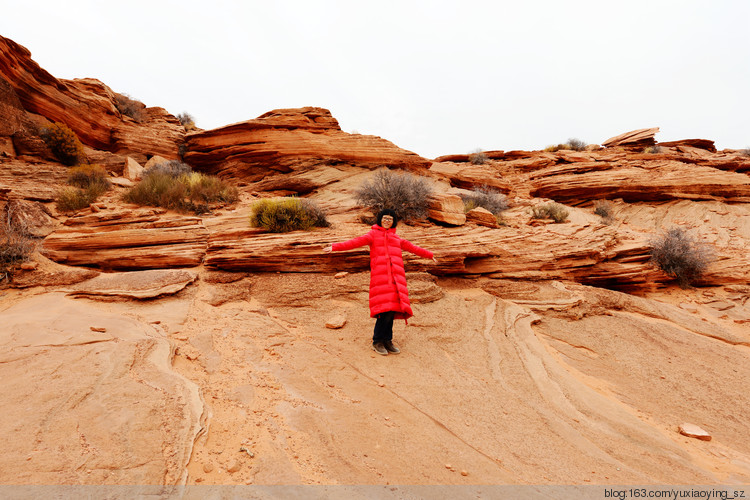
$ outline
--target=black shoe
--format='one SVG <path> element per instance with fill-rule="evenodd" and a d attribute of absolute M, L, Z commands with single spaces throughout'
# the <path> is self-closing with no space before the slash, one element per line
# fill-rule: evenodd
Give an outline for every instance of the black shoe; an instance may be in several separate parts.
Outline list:
<path fill-rule="evenodd" d="M 382 342 L 372 343 L 373 350 L 379 354 L 383 355 L 387 355 L 389 351 L 388 351 Z"/>
<path fill-rule="evenodd" d="M 393 341 L 387 341 L 382 344 L 388 353 L 396 354 L 400 353 L 400 349 L 395 346 L 392 342 Z"/>

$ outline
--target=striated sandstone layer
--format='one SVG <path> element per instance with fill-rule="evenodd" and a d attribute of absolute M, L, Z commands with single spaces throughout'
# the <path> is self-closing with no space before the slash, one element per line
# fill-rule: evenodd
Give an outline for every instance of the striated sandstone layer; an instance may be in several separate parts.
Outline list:
<path fill-rule="evenodd" d="M 10 82 L 25 110 L 43 116 L 48 120 L 65 123 L 75 132 L 83 143 L 94 148 L 115 152 L 133 152 L 148 155 L 158 154 L 171 158 L 179 158 L 178 148 L 184 141 L 185 131 L 177 119 L 160 108 L 146 108 L 146 119 L 141 123 L 137 123 L 119 112 L 114 104 L 115 92 L 97 79 L 81 79 L 69 80 L 57 79 L 39 66 L 31 57 L 30 51 L 12 40 L 0 36 L 0 76 Z"/>
<path fill-rule="evenodd" d="M 185 161 L 202 171 L 254 182 L 274 174 L 304 171 L 318 165 L 352 165 L 372 168 L 383 166 L 424 172 L 431 162 L 409 151 L 399 148 L 387 140 L 377 137 L 343 132 L 328 110 L 322 108 L 306 107 L 306 108 L 274 110 L 264 114 L 256 119 L 194 134 L 188 136 Z"/>
<path fill-rule="evenodd" d="M 673 160 L 664 160 L 639 163 L 621 162 L 615 164 L 603 162 L 585 163 L 575 163 L 537 171 L 530 177 L 532 186 L 531 195 L 536 197 L 551 198 L 560 202 L 581 201 L 620 198 L 626 201 L 657 201 L 675 199 L 710 200 L 721 200 L 746 203 L 750 202 L 750 176 L 699 165 L 692 165 Z"/>
<path fill-rule="evenodd" d="M 197 266 L 201 263 L 205 254 L 208 234 L 200 218 L 173 214 L 165 215 L 165 209 L 136 209 L 132 210 L 111 210 L 73 217 L 67 220 L 64 227 L 56 231 L 44 240 L 42 253 L 53 261 L 70 265 L 79 265 L 112 270 L 124 270 L 153 269 Z"/>

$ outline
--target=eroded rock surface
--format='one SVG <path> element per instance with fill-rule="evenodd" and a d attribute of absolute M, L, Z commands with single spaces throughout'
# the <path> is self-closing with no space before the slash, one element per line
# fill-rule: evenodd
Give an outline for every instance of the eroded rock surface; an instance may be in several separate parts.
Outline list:
<path fill-rule="evenodd" d="M 188 479 L 186 469 L 196 437 L 202 428 L 203 405 L 195 385 L 171 369 L 169 342 L 153 327 L 126 316 L 106 312 L 87 302 L 72 301 L 61 294 L 49 293 L 23 300 L 2 311 L 3 328 L 0 337 L 0 376 L 3 380 L 1 424 L 5 431 L 4 453 L 0 457 L 0 484 L 182 484 Z"/>

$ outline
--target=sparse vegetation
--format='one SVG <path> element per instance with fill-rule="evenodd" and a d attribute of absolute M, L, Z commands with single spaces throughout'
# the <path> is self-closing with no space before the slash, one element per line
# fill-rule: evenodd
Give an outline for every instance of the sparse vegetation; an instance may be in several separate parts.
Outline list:
<path fill-rule="evenodd" d="M 195 172 L 186 164 L 175 160 L 156 165 L 146 170 L 141 181 L 135 186 L 125 193 L 123 200 L 140 205 L 155 206 L 186 212 L 203 213 L 209 211 L 211 205 L 223 205 L 235 203 L 238 198 L 237 188 L 217 177 Z"/>
<path fill-rule="evenodd" d="M 35 251 L 37 243 L 29 234 L 25 227 L 19 226 L 18 220 L 7 209 L 2 212 L 2 219 L 0 222 L 0 283 L 10 279 L 15 268 L 24 262 L 28 261 L 32 253 Z"/>
<path fill-rule="evenodd" d="M 743 149 L 739 151 L 741 155 L 750 157 L 750 147 Z"/>
<path fill-rule="evenodd" d="M 121 114 L 128 116 L 140 124 L 144 119 L 144 113 L 145 105 L 126 94 L 115 94 L 115 106 Z"/>
<path fill-rule="evenodd" d="M 474 165 L 480 165 L 485 164 L 488 160 L 487 156 L 481 149 L 477 149 L 469 154 L 469 162 Z"/>
<path fill-rule="evenodd" d="M 330 225 L 323 210 L 312 200 L 289 197 L 278 199 L 265 199 L 255 202 L 250 220 L 251 227 L 261 227 L 271 232 L 279 233 L 297 230 L 307 230 L 313 227 L 326 227 Z"/>
<path fill-rule="evenodd" d="M 497 216 L 509 207 L 506 196 L 487 186 L 483 186 L 472 190 L 470 194 L 461 195 L 464 203 L 464 210 L 467 212 L 472 209 L 478 207 L 482 207 Z"/>
<path fill-rule="evenodd" d="M 177 115 L 176 117 L 187 131 L 191 131 L 196 129 L 195 120 L 193 116 L 186 112 L 184 112 Z"/>
<path fill-rule="evenodd" d="M 41 129 L 41 137 L 50 149 L 54 156 L 62 163 L 69 166 L 77 165 L 85 160 L 85 155 L 82 144 L 75 133 L 66 125 L 62 123 L 56 122 Z"/>
<path fill-rule="evenodd" d="M 609 200 L 597 200 L 594 205 L 594 213 L 600 216 L 605 224 L 610 224 L 614 219 L 614 208 L 612 204 Z"/>
<path fill-rule="evenodd" d="M 650 242 L 650 249 L 651 261 L 668 275 L 676 279 L 681 288 L 687 288 L 704 273 L 713 259 L 713 255 L 710 248 L 707 244 L 698 241 L 683 228 L 677 227 L 672 227 Z"/>
<path fill-rule="evenodd" d="M 365 181 L 356 192 L 357 202 L 370 209 L 374 214 L 385 208 L 391 208 L 395 211 L 400 220 L 408 221 L 426 218 L 429 202 L 429 198 L 432 193 L 432 187 L 426 178 L 407 173 L 390 171 L 384 168 L 375 172 L 371 180 Z"/>
<path fill-rule="evenodd" d="M 532 210 L 532 218 L 542 219 L 546 218 L 551 219 L 556 223 L 561 223 L 565 221 L 570 213 L 567 210 L 564 205 L 554 202 L 550 202 L 535 206 Z"/>
<path fill-rule="evenodd" d="M 69 185 L 75 186 L 84 189 L 92 185 L 100 185 L 104 191 L 108 190 L 111 186 L 106 169 L 99 165 L 83 165 L 81 166 L 71 167 L 68 171 L 68 177 L 67 181 Z"/>
<path fill-rule="evenodd" d="M 96 201 L 98 197 L 111 188 L 106 170 L 102 167 L 98 165 L 84 165 L 70 168 L 67 181 L 70 186 L 64 188 L 57 192 L 55 199 L 57 209 L 62 212 L 69 212 L 79 210 L 88 206 Z"/>
<path fill-rule="evenodd" d="M 563 143 L 555 145 L 551 145 L 544 149 L 545 152 L 555 152 L 561 150 L 565 150 L 584 151 L 588 145 L 587 143 L 581 140 L 574 138 L 570 138 L 567 143 Z"/>
<path fill-rule="evenodd" d="M 655 145 L 644 148 L 643 152 L 649 154 L 657 154 L 663 152 L 663 148 L 661 146 Z"/>

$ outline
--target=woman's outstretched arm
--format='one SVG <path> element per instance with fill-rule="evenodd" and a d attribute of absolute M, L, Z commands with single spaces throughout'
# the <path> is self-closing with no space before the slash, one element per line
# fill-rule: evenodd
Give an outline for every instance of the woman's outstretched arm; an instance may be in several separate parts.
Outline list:
<path fill-rule="evenodd" d="M 350 240 L 333 244 L 325 247 L 324 250 L 326 252 L 337 251 L 341 251 L 348 250 L 371 244 L 372 240 L 372 235 L 368 232 L 367 234 L 360 236 Z"/>
<path fill-rule="evenodd" d="M 430 251 L 417 246 L 405 239 L 401 239 L 401 248 L 409 252 L 424 258 L 431 259 L 436 262 L 433 252 Z"/>

